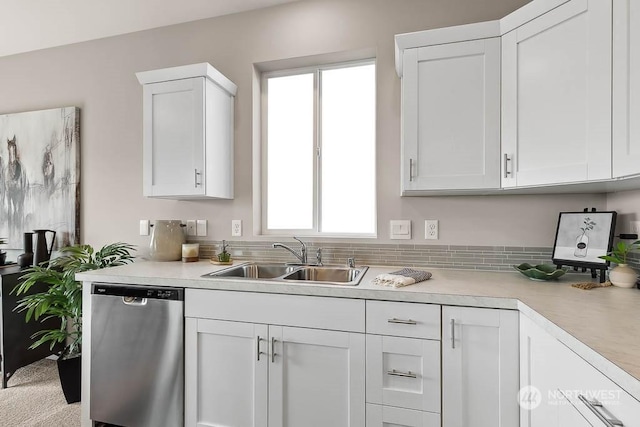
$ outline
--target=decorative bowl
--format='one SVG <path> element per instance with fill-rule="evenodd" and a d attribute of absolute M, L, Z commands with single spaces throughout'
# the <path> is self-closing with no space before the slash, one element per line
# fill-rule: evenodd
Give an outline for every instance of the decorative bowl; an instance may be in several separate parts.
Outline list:
<path fill-rule="evenodd" d="M 513 267 L 522 274 L 532 280 L 539 281 L 546 281 L 556 279 L 560 277 L 566 273 L 568 269 L 557 269 L 555 265 L 551 264 L 542 264 L 534 266 L 527 263 L 524 263 L 519 265 L 514 265 Z"/>

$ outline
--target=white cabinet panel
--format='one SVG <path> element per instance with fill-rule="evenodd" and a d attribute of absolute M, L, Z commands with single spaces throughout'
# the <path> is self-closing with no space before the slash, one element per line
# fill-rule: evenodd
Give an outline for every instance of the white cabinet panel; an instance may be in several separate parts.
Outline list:
<path fill-rule="evenodd" d="M 499 188 L 500 118 L 500 37 L 409 49 L 403 52 L 402 106 L 403 132 L 402 177 L 402 191 L 473 189 Z"/>
<path fill-rule="evenodd" d="M 418 410 L 439 413 L 441 408 L 440 341 L 372 335 L 367 335 L 367 402 Z"/>
<path fill-rule="evenodd" d="M 269 368 L 269 427 L 327 427 L 361 427 L 365 425 L 365 338 L 364 334 L 274 326 L 270 326 L 269 330 L 272 358 Z"/>
<path fill-rule="evenodd" d="M 564 427 L 593 427 L 593 425 L 585 419 L 575 407 L 562 395 L 558 394 L 560 398 L 557 405 L 558 409 L 558 420 L 557 425 Z M 536 424 L 544 427 L 547 424 Z"/>
<path fill-rule="evenodd" d="M 611 0 L 572 0 L 527 23 L 502 37 L 502 133 L 503 167 L 505 171 L 502 182 L 503 187 L 544 185 L 607 179 L 611 179 Z"/>
<path fill-rule="evenodd" d="M 187 318 L 185 325 L 185 425 L 189 427 L 221 426 L 248 427 L 267 427 L 267 326 L 248 323 L 229 322 Z"/>
<path fill-rule="evenodd" d="M 516 396 L 519 388 L 518 363 L 518 311 L 444 306 L 442 314 L 443 323 L 442 340 L 442 413 L 443 427 L 510 427 L 517 426 L 519 421 L 519 410 Z"/>
<path fill-rule="evenodd" d="M 366 427 L 441 427 L 439 414 L 418 411 L 388 406 L 383 406 L 372 404 L 367 404 L 366 414 L 367 418 Z"/>
<path fill-rule="evenodd" d="M 635 0 L 614 0 L 613 5 L 613 35 L 614 39 L 613 46 L 613 177 L 619 177 L 640 174 L 640 109 L 640 3 Z"/>

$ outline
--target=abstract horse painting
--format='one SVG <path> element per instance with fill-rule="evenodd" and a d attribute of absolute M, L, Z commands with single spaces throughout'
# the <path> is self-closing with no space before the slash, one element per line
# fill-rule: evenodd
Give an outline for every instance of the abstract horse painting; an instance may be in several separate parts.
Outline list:
<path fill-rule="evenodd" d="M 57 109 L 0 115 L 0 201 L 0 236 L 9 238 L 8 249 L 22 250 L 23 233 L 35 229 L 51 229 L 57 232 L 56 247 L 79 243 L 79 179 L 80 175 L 79 136 L 79 110 L 76 106 Z"/>

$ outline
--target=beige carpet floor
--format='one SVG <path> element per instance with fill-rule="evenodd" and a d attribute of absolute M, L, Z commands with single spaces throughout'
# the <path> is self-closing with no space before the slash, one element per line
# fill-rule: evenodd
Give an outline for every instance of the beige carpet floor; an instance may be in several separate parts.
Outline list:
<path fill-rule="evenodd" d="M 0 389 L 0 427 L 80 427 L 80 403 L 67 404 L 60 386 L 56 363 L 52 360 L 45 359 L 17 370 L 10 380 L 6 389 Z"/>

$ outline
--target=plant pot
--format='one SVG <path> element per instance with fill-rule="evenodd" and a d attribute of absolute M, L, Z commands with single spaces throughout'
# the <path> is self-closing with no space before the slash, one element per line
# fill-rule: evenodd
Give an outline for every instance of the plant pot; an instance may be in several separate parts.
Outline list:
<path fill-rule="evenodd" d="M 72 358 L 66 359 L 59 358 L 57 362 L 61 386 L 66 400 L 68 404 L 80 402 L 81 398 L 81 356 L 77 356 Z"/>
<path fill-rule="evenodd" d="M 635 286 L 638 276 L 635 270 L 630 267 L 626 264 L 620 264 L 614 268 L 610 271 L 609 276 L 611 283 L 616 286 L 624 288 L 631 288 Z"/>

